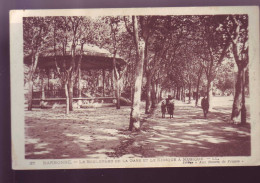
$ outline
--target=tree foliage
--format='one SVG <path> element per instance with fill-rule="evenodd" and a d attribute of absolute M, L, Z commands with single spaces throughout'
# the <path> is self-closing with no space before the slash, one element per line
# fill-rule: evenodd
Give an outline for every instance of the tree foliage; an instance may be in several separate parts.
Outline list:
<path fill-rule="evenodd" d="M 124 59 L 127 63 L 123 70 L 115 70 L 115 76 L 120 86 L 120 91 L 134 103 L 136 99 L 134 98 L 137 87 L 141 87 L 141 93 L 146 95 L 147 111 L 150 111 L 149 106 L 155 106 L 160 97 L 163 92 L 175 92 L 174 97 L 180 98 L 181 94 L 185 98 L 187 88 L 190 96 L 194 92 L 199 93 L 204 90 L 209 99 L 214 87 L 224 92 L 233 90 L 235 81 L 234 62 L 238 69 L 238 75 L 243 71 L 245 79 L 243 87 L 236 87 L 236 93 L 239 90 L 243 91 L 244 86 L 248 88 L 248 72 L 247 68 L 248 62 L 248 19 L 247 15 L 189 15 L 186 16 L 121 16 L 91 17 L 73 16 L 67 17 L 63 16 L 59 17 L 26 17 L 23 21 L 24 45 L 24 56 L 32 55 L 32 63 L 29 67 L 28 76 L 26 80 L 33 80 L 33 76 L 37 67 L 37 55 L 42 55 L 46 54 L 53 55 L 53 60 L 56 64 L 56 69 L 55 73 L 59 76 L 62 84 L 67 90 L 71 102 L 72 98 L 73 89 L 80 78 L 80 56 L 84 54 L 83 48 L 85 44 L 91 44 L 109 50 L 110 53 L 118 56 Z M 65 60 L 56 60 L 56 55 L 63 55 Z M 137 78 L 141 79 L 141 84 L 136 81 Z M 238 81 L 242 80 L 242 76 L 236 79 Z M 65 59 L 65 56 L 70 56 L 71 59 Z M 137 71 L 144 72 L 140 75 Z"/>

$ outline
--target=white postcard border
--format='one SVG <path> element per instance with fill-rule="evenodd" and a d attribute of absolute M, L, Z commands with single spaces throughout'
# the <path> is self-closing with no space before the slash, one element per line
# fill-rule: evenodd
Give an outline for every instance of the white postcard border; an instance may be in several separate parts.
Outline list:
<path fill-rule="evenodd" d="M 101 9 L 82 9 L 78 10 L 74 9 L 68 10 L 10 10 L 10 57 L 11 79 L 11 98 L 12 154 L 12 165 L 13 169 L 70 169 L 93 168 L 122 168 L 145 167 L 180 167 L 223 166 L 251 166 L 260 164 L 260 122 L 259 120 L 260 114 L 259 110 L 260 106 L 260 87 L 259 83 L 260 79 L 259 70 L 260 72 L 259 55 L 259 11 L 258 7 L 248 6 L 233 6 L 229 7 L 207 7 L 163 8 L 135 8 Z M 24 113 L 23 72 L 23 50 L 22 17 L 35 16 L 93 16 L 116 15 L 207 15 L 219 14 L 249 14 L 249 43 L 250 47 L 249 51 L 250 93 L 251 135 L 251 156 L 245 157 L 174 157 L 122 159 L 123 158 L 97 159 L 77 159 L 33 160 L 25 159 Z M 220 163 L 213 163 L 218 161 Z"/>

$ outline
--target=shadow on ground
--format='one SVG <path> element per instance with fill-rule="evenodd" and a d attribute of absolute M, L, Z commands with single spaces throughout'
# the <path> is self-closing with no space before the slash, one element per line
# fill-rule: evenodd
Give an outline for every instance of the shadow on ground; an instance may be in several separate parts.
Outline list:
<path fill-rule="evenodd" d="M 206 120 L 202 115 L 202 110 L 198 107 L 194 107 L 190 104 L 184 104 L 180 102 L 175 103 L 176 108 L 173 120 L 168 117 L 162 119 L 159 108 L 155 110 L 153 115 L 149 115 L 141 114 L 145 121 L 142 127 L 142 131 L 132 133 L 127 131 L 129 119 L 130 107 L 122 107 L 119 111 L 111 107 L 91 109 L 77 109 L 67 116 L 63 114 L 64 109 L 36 109 L 33 111 L 26 111 L 26 121 L 25 130 L 26 136 L 25 155 L 27 159 L 47 159 L 70 158 L 97 158 L 120 157 L 126 158 L 137 157 L 151 157 L 174 156 L 182 157 L 203 156 L 249 156 L 251 152 L 250 149 L 250 123 L 245 126 L 241 126 L 228 123 L 230 116 L 231 107 L 221 107 L 215 108 L 209 114 Z"/>

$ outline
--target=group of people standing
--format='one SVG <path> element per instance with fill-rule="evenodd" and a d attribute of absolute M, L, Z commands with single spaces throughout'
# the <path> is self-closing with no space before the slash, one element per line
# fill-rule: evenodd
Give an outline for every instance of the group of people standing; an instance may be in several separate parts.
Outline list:
<path fill-rule="evenodd" d="M 173 118 L 174 110 L 174 101 L 173 99 L 169 94 L 167 100 L 166 98 L 166 103 L 163 101 L 161 105 L 162 117 L 163 118 L 165 118 L 165 116 L 166 113 L 167 111 L 170 116 L 170 119 Z"/>
<path fill-rule="evenodd" d="M 165 115 L 167 111 L 170 116 L 170 119 L 173 118 L 174 110 L 175 107 L 173 98 L 172 98 L 169 94 L 167 99 L 166 100 L 166 104 L 165 101 L 162 101 L 161 106 L 162 118 L 165 118 Z M 209 109 L 209 102 L 207 97 L 203 97 L 201 101 L 201 106 L 203 110 L 204 117 L 207 118 L 207 114 Z"/>

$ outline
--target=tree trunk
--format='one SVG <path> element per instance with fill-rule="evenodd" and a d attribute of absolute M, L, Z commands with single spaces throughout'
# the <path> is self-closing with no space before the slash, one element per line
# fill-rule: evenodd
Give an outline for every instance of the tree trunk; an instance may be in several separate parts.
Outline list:
<path fill-rule="evenodd" d="M 33 91 L 32 91 L 33 89 L 33 85 L 32 76 L 29 76 L 28 83 L 28 110 L 31 111 L 32 109 L 32 95 Z M 32 75 L 32 73 L 29 73 L 29 75 Z"/>
<path fill-rule="evenodd" d="M 41 99 L 40 106 L 41 108 L 44 107 L 45 91 L 44 90 L 44 79 L 42 76 L 41 81 Z"/>
<path fill-rule="evenodd" d="M 177 100 L 181 100 L 181 88 L 179 87 L 177 87 L 177 98 L 176 96 Z"/>
<path fill-rule="evenodd" d="M 177 99 L 180 100 L 181 100 L 181 87 L 178 87 L 177 90 Z"/>
<path fill-rule="evenodd" d="M 146 74 L 147 79 L 146 86 L 146 101 L 145 110 L 145 114 L 149 114 L 150 113 L 151 105 L 151 75 L 148 71 Z"/>
<path fill-rule="evenodd" d="M 185 89 L 186 91 L 185 86 L 184 84 L 183 88 L 182 93 L 183 91 L 182 95 L 183 97 L 182 101 L 183 99 L 183 102 L 185 102 L 186 94 Z"/>
<path fill-rule="evenodd" d="M 207 87 L 207 97 L 209 105 L 209 111 L 211 111 L 213 107 L 213 101 L 212 103 L 213 95 L 213 81 L 209 79 L 208 78 Z"/>
<path fill-rule="evenodd" d="M 244 68 L 239 67 L 238 69 L 237 80 L 236 79 L 235 94 L 233 104 L 232 112 L 231 116 L 231 120 L 237 122 L 241 121 L 241 124 L 246 124 L 246 111 L 245 102 L 244 79 L 245 72 Z"/>
<path fill-rule="evenodd" d="M 243 68 L 242 75 L 242 100 L 241 115 L 241 124 L 244 125 L 246 124 L 246 113 L 245 98 L 245 71 Z"/>
<path fill-rule="evenodd" d="M 133 84 L 131 82 L 130 93 L 130 99 L 132 103 L 133 101 Z"/>
<path fill-rule="evenodd" d="M 50 73 L 50 68 L 48 68 L 47 71 L 47 83 L 48 89 L 50 92 L 50 85 L 49 81 Z"/>
<path fill-rule="evenodd" d="M 66 109 L 65 113 L 68 114 L 69 114 L 69 104 L 70 106 L 69 97 L 69 91 L 67 81 L 64 86 L 66 99 Z"/>
<path fill-rule="evenodd" d="M 152 81 L 151 83 L 152 87 L 151 94 L 151 99 L 152 105 L 151 103 L 151 108 L 154 108 L 152 109 L 156 108 L 156 93 L 155 82 Z"/>
<path fill-rule="evenodd" d="M 196 99 L 195 106 L 198 106 L 199 92 L 199 87 L 200 85 L 201 73 L 198 77 L 196 89 L 197 94 L 196 95 Z"/>
<path fill-rule="evenodd" d="M 143 55 L 144 46 L 142 50 L 142 48 L 140 48 L 140 55 L 137 64 L 135 75 L 136 75 L 134 89 L 134 93 L 133 102 L 130 115 L 130 121 L 129 130 L 132 131 L 134 130 L 139 131 L 140 129 L 140 111 L 141 93 L 142 84 L 143 68 Z"/>
<path fill-rule="evenodd" d="M 144 39 L 142 37 L 140 38 L 138 33 L 139 29 L 138 26 L 137 17 L 135 16 L 132 17 L 133 21 L 133 25 L 134 35 L 136 47 L 137 57 L 135 73 L 135 78 L 134 93 L 133 102 L 130 114 L 130 119 L 129 130 L 132 131 L 134 130 L 139 131 L 140 129 L 140 111 L 141 93 L 142 85 L 143 69 L 144 59 L 145 43 Z"/>
<path fill-rule="evenodd" d="M 69 111 L 73 111 L 73 82 L 71 78 L 69 78 L 68 85 L 68 89 L 69 103 Z"/>
<path fill-rule="evenodd" d="M 68 87 L 69 103 L 69 110 L 72 111 L 73 111 L 73 94 L 74 80 L 76 76 L 77 68 L 75 71 L 75 64 L 76 50 L 76 46 L 74 38 L 75 38 L 75 34 L 72 42 L 71 51 L 71 55 L 72 59 L 70 65 L 70 69 L 68 73 L 69 73 L 68 76 Z M 83 46 L 83 44 L 81 49 L 82 51 Z M 79 64 L 78 67 L 80 64 L 79 62 Z"/>
<path fill-rule="evenodd" d="M 113 92 L 113 98 L 115 96 L 114 87 L 114 80 L 113 69 L 110 71 L 111 81 L 110 86 L 112 92 L 113 90 L 112 94 Z"/>
<path fill-rule="evenodd" d="M 159 97 L 161 101 L 162 99 L 162 94 L 163 90 L 161 88 L 160 90 Z"/>
<path fill-rule="evenodd" d="M 81 98 L 81 69 L 79 66 L 78 71 L 78 97 Z"/>
<path fill-rule="evenodd" d="M 161 89 L 159 84 L 158 83 L 157 81 L 156 86 L 156 103 L 159 103 L 160 99 L 161 101 L 160 94 Z"/>
<path fill-rule="evenodd" d="M 149 114 L 151 109 L 151 84 L 152 74 L 151 72 L 153 71 L 149 71 L 148 66 L 148 60 L 147 56 L 148 52 L 148 37 L 145 41 L 144 56 L 144 70 L 146 77 L 146 88 L 145 86 L 146 94 L 146 101 L 145 110 L 145 114 Z"/>
<path fill-rule="evenodd" d="M 180 87 L 179 96 L 179 100 L 182 101 L 183 99 L 183 87 Z"/>
<path fill-rule="evenodd" d="M 103 83 L 102 87 L 103 91 L 103 98 L 105 95 L 105 69 L 102 70 L 103 79 Z"/>
<path fill-rule="evenodd" d="M 115 51 L 113 59 L 113 70 L 112 74 L 113 72 L 114 84 L 115 93 L 116 101 L 116 109 L 120 109 L 120 94 L 119 81 L 119 77 L 117 72 L 116 63 L 115 57 L 116 53 Z"/>
<path fill-rule="evenodd" d="M 140 48 L 140 55 L 137 64 L 135 75 L 136 75 L 134 89 L 134 93 L 133 102 L 130 115 L 130 121 L 129 130 L 132 131 L 134 130 L 139 131 L 140 129 L 140 111 L 141 93 L 142 84 L 143 68 L 143 60 L 144 56 L 143 55 L 144 47 L 142 48 Z"/>
<path fill-rule="evenodd" d="M 38 62 L 38 56 L 39 56 L 37 52 L 33 57 L 32 55 L 32 64 L 30 68 L 28 82 L 28 110 L 31 111 L 32 109 L 32 105 L 33 89 L 33 76 L 37 66 Z"/>
<path fill-rule="evenodd" d="M 189 83 L 189 101 L 187 102 L 191 103 L 191 83 Z"/>
<path fill-rule="evenodd" d="M 180 100 L 181 102 L 182 98 L 182 87 L 179 87 L 178 92 L 178 100 Z"/>
<path fill-rule="evenodd" d="M 117 101 L 116 108 L 119 109 L 120 109 L 120 92 L 119 81 L 117 78 L 116 85 L 116 95 Z"/>

